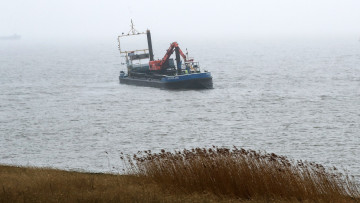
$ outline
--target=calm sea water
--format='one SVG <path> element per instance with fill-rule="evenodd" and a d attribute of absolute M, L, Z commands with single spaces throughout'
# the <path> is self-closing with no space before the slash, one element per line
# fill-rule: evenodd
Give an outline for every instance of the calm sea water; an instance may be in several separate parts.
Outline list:
<path fill-rule="evenodd" d="M 204 68 L 213 73 L 214 89 L 208 90 L 169 91 L 154 88 L 119 85 L 118 76 L 121 66 L 116 40 L 110 41 L 68 44 L 58 43 L 33 43 L 21 41 L 0 41 L 0 164 L 42 166 L 73 170 L 104 172 L 121 172 L 120 152 L 131 154 L 140 150 L 180 149 L 193 147 L 232 146 L 277 153 L 291 158 L 318 162 L 330 166 L 334 165 L 350 170 L 350 174 L 360 177 L 360 42 L 351 40 L 323 41 L 300 40 L 276 41 L 235 40 L 210 43 L 206 41 L 184 42 L 191 55 L 196 57 Z M 169 42 L 154 43 L 156 57 L 162 57 Z"/>

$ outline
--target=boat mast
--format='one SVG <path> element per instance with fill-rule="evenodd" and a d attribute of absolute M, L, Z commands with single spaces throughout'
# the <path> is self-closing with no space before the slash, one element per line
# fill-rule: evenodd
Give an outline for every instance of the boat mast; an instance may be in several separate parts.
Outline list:
<path fill-rule="evenodd" d="M 125 57 L 127 61 L 128 59 L 128 53 L 133 52 L 137 52 L 137 51 L 141 52 L 139 51 L 146 53 L 146 51 L 150 51 L 148 49 L 132 50 L 122 50 L 121 47 L 121 42 L 120 38 L 124 37 L 135 36 L 133 35 L 148 34 L 144 32 L 139 32 L 134 28 L 134 24 L 131 18 L 131 24 L 130 28 L 131 27 L 130 31 L 126 34 L 122 33 L 122 35 L 119 35 L 118 38 L 118 48 L 120 52 L 120 55 L 125 54 Z"/>
<path fill-rule="evenodd" d="M 131 20 L 131 29 L 128 33 L 129 36 L 130 33 L 134 35 L 138 33 L 139 33 L 134 27 L 134 25 L 132 19 Z"/>

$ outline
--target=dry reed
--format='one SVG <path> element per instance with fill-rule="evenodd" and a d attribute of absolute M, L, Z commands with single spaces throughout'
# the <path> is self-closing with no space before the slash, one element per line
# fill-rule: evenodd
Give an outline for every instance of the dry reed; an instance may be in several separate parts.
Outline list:
<path fill-rule="evenodd" d="M 265 201 L 283 200 L 287 201 L 314 202 L 358 202 L 360 195 L 359 188 L 355 181 L 346 174 L 339 172 L 336 168 L 328 169 L 321 165 L 312 162 L 294 161 L 283 156 L 279 156 L 275 154 L 263 153 L 250 150 L 239 149 L 235 147 L 233 149 L 223 148 L 213 147 L 212 149 L 198 148 L 189 150 L 177 151 L 173 153 L 163 150 L 159 153 L 153 153 L 150 151 L 139 152 L 132 156 L 123 156 L 121 157 L 126 163 L 129 173 L 152 180 L 162 186 L 187 193 L 209 193 L 224 197 L 230 197 L 245 200 L 250 200 L 261 199 Z"/>

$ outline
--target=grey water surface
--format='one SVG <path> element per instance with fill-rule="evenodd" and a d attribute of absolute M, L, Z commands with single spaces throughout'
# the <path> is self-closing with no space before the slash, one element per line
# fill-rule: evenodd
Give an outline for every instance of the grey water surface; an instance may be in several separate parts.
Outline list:
<path fill-rule="evenodd" d="M 123 69 L 117 48 L 116 40 L 111 39 L 106 41 L 83 43 L 35 43 L 19 41 L 0 42 L 0 164 L 53 167 L 62 169 L 98 172 L 121 172 L 120 152 L 131 154 L 141 150 L 159 151 L 160 149 L 175 150 L 194 147 L 234 146 L 286 155 L 291 158 L 313 161 L 330 166 L 342 167 L 349 170 L 350 174 L 360 177 L 360 46 L 359 41 L 343 40 L 330 41 L 322 40 L 261 40 L 226 40 L 210 43 L 204 40 L 184 42 L 190 54 L 200 61 L 201 66 L 213 73 L 214 90 L 199 90 L 175 91 L 144 87 L 121 85 L 118 81 L 119 70 Z M 156 57 L 160 58 L 165 52 L 168 41 L 154 44 Z M 158 48 L 163 43 L 165 48 Z"/>

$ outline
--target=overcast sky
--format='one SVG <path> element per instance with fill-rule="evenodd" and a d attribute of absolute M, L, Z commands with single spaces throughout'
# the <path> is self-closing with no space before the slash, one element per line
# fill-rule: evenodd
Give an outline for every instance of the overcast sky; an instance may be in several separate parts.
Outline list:
<path fill-rule="evenodd" d="M 354 0 L 227 0 L 196 0 L 192 1 L 166 0 L 153 1 L 147 0 L 48 0 L 0 0 L 0 36 L 17 33 L 24 38 L 49 39 L 74 38 L 112 38 L 123 32 L 129 32 L 130 19 L 133 19 L 137 30 L 144 31 L 148 28 L 158 36 L 184 36 L 190 38 L 196 38 L 204 36 L 213 37 L 301 37 L 353 37 L 358 39 L 360 35 L 360 0 Z"/>

